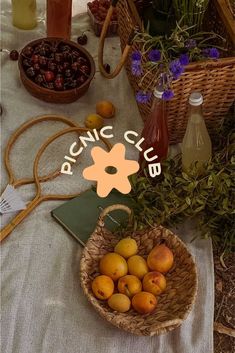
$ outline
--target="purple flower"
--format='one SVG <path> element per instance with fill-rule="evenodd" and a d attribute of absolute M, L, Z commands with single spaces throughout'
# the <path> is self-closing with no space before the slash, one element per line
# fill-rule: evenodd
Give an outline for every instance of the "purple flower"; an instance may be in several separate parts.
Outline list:
<path fill-rule="evenodd" d="M 139 61 L 132 61 L 131 70 L 133 75 L 136 76 L 140 76 L 142 75 L 142 71 L 141 62 Z"/>
<path fill-rule="evenodd" d="M 146 104 L 149 100 L 151 98 L 151 94 L 152 93 L 148 92 L 139 91 L 138 93 L 137 91 L 136 98 L 137 102 L 139 103 Z"/>
<path fill-rule="evenodd" d="M 138 51 L 136 51 L 132 53 L 131 57 L 132 61 L 141 61 L 141 53 Z"/>
<path fill-rule="evenodd" d="M 151 50 L 148 54 L 148 57 L 151 62 L 156 62 L 160 60 L 161 58 L 161 52 L 159 50 L 155 49 Z"/>
<path fill-rule="evenodd" d="M 216 48 L 210 48 L 209 53 L 209 57 L 214 59 L 218 59 L 220 55 L 218 49 Z"/>
<path fill-rule="evenodd" d="M 179 60 L 181 65 L 185 66 L 189 64 L 189 57 L 187 53 L 183 54 L 181 54 Z"/>
<path fill-rule="evenodd" d="M 162 97 L 163 100 L 169 100 L 173 98 L 174 96 L 174 94 L 172 90 L 168 89 L 164 91 Z"/>
<path fill-rule="evenodd" d="M 219 57 L 219 52 L 217 48 L 207 48 L 202 50 L 202 54 L 206 57 L 209 57 L 214 59 L 218 59 Z"/>
<path fill-rule="evenodd" d="M 188 39 L 185 44 L 185 47 L 189 49 L 191 49 L 195 48 L 197 44 L 196 41 L 197 40 L 192 39 Z"/>
<path fill-rule="evenodd" d="M 173 76 L 173 77 L 175 80 L 179 78 L 182 73 L 184 72 L 184 68 L 181 64 L 179 60 L 178 59 L 173 61 L 172 61 L 169 66 L 169 68 Z"/>

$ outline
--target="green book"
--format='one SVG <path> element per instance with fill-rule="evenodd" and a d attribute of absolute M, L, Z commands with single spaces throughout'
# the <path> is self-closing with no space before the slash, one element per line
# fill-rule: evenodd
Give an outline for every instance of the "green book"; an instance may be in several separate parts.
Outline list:
<path fill-rule="evenodd" d="M 112 191 L 106 198 L 100 198 L 94 189 L 89 189 L 77 197 L 63 204 L 51 212 L 51 215 L 73 236 L 84 246 L 89 237 L 93 232 L 96 227 L 98 218 L 103 209 L 114 204 L 123 204 L 132 207 L 132 200 L 128 195 L 124 195 L 116 191 Z M 109 214 L 105 218 L 105 227 L 111 231 L 115 231 L 120 225 L 128 221 L 128 214 L 124 211 L 120 210 L 116 210 Z"/>

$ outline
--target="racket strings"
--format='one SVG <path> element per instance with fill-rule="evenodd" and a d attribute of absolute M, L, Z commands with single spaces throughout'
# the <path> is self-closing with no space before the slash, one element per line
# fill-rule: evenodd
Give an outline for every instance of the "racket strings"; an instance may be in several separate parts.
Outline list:
<path fill-rule="evenodd" d="M 85 190 L 90 187 L 92 183 L 89 181 L 85 180 L 82 174 L 84 169 L 89 165 L 93 164 L 93 160 L 91 156 L 91 149 L 95 146 L 99 146 L 106 150 L 107 148 L 102 141 L 90 142 L 87 143 L 87 147 L 83 149 L 76 162 L 74 163 L 64 157 L 74 158 L 69 154 L 69 149 L 73 142 L 77 142 L 76 136 L 74 133 L 70 133 L 58 138 L 54 141 L 46 148 L 41 157 L 38 167 L 38 171 L 39 175 L 48 174 L 48 170 L 51 166 L 52 160 L 56 165 L 61 167 L 64 162 L 70 162 L 72 175 L 68 175 L 60 173 L 58 177 L 52 180 L 48 181 L 44 183 L 40 183 L 41 189 L 41 193 L 44 195 L 54 195 L 58 194 L 68 196 L 71 194 L 77 194 Z"/>
<path fill-rule="evenodd" d="M 10 151 L 9 158 L 10 164 L 16 180 L 24 178 L 31 178 L 33 175 L 33 166 L 34 160 L 39 149 L 44 142 L 52 135 L 59 131 L 64 129 L 69 126 L 62 122 L 49 121 L 45 121 L 38 124 L 36 124 L 31 127 L 23 132 L 15 141 Z M 50 168 L 49 166 L 47 167 L 48 173 L 55 171 L 59 166 L 52 163 Z"/>

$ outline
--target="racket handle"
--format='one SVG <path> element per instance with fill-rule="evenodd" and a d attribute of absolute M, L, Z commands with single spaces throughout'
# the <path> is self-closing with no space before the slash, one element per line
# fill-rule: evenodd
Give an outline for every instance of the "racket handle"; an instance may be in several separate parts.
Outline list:
<path fill-rule="evenodd" d="M 26 209 L 22 210 L 13 220 L 0 231 L 0 242 L 2 242 L 6 237 L 10 235 L 12 231 L 16 228 L 18 224 L 20 224 L 41 201 L 42 200 L 38 199 L 32 201 L 28 204 Z"/>

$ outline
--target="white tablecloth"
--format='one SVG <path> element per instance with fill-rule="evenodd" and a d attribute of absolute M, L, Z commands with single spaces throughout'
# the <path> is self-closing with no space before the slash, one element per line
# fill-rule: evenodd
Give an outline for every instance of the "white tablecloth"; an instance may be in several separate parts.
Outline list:
<path fill-rule="evenodd" d="M 93 309 L 82 292 L 79 281 L 79 263 L 82 247 L 51 218 L 50 211 L 62 202 L 54 201 L 41 204 L 1 245 L 1 348 L 4 353 L 154 353 L 213 353 L 213 308 L 214 304 L 213 277 L 213 260 L 210 240 L 197 240 L 188 245 L 197 262 L 199 278 L 199 289 L 195 306 L 188 318 L 180 328 L 164 336 L 148 338 L 137 337 L 122 331 L 105 322 Z M 47 104 L 31 97 L 21 84 L 16 62 L 10 61 L 6 55 L 2 53 L 2 103 L 4 112 L 1 118 L 1 145 L 5 146 L 10 134 L 21 124 L 30 118 L 42 114 L 51 113 L 66 114 L 82 125 L 86 115 L 94 111 L 95 102 L 102 99 L 110 99 L 118 108 L 117 117 L 110 122 L 114 127 L 115 137 L 114 141 L 122 141 L 123 132 L 129 128 L 141 132 L 142 122 L 130 87 L 124 71 L 114 80 L 106 80 L 97 73 L 87 94 L 75 103 L 68 105 L 59 105 Z M 21 31 L 11 26 L 10 1 L 3 0 L 1 5 L 2 19 L 2 29 L 1 48 L 20 49 L 31 40 L 46 35 L 43 20 L 34 31 Z M 12 161 L 19 174 L 23 175 L 25 163 L 30 166 L 34 153 L 50 132 L 46 127 L 28 136 L 22 149 L 16 147 L 13 152 Z M 106 54 L 107 60 L 113 67 L 119 56 L 119 38 L 107 39 Z M 73 40 L 82 31 L 90 28 L 87 16 L 75 16 L 73 23 Z M 195 234 L 191 224 L 187 223 L 181 226 L 177 232 L 187 243 Z M 97 38 L 88 32 L 89 41 L 86 47 L 97 61 Z M 28 186 L 21 189 L 21 194 L 27 201 L 34 196 L 34 186 Z M 1 176 L 1 190 L 7 183 L 8 178 L 2 163 Z M 128 145 L 128 156 L 137 157 L 137 151 Z M 43 1 L 38 1 L 40 14 L 44 14 Z M 82 178 L 79 182 L 79 188 L 84 190 L 85 184 Z M 55 126 L 51 123 L 50 128 L 55 131 Z"/>

